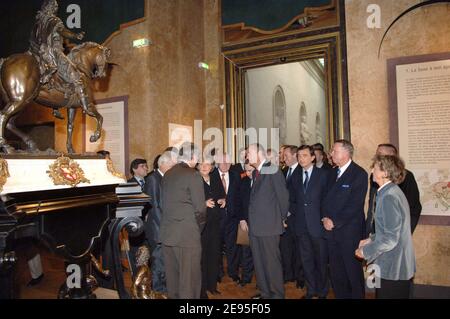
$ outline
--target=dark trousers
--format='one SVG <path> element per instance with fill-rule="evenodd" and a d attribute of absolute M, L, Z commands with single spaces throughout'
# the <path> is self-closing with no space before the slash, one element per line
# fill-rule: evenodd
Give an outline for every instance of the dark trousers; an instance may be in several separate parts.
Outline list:
<path fill-rule="evenodd" d="M 240 246 L 241 252 L 241 263 L 240 263 L 242 268 L 241 275 L 241 279 L 243 283 L 250 283 L 252 279 L 254 271 L 254 266 L 252 254 L 250 246 Z"/>
<path fill-rule="evenodd" d="M 328 238 L 327 240 L 329 257 L 330 275 L 335 295 L 337 299 L 363 299 L 365 296 L 365 285 L 362 264 L 355 256 L 355 251 L 358 247 L 359 243 L 359 238 L 352 240 L 337 240 L 334 238 Z"/>
<path fill-rule="evenodd" d="M 227 263 L 227 270 L 228 276 L 234 279 L 238 277 L 239 272 L 240 252 L 240 246 L 236 244 L 237 230 L 239 222 L 233 218 L 227 215 L 227 213 L 222 213 L 220 223 L 220 231 L 222 239 L 221 247 L 225 246 L 225 252 Z M 222 277 L 224 273 L 223 268 L 223 260 L 221 255 L 219 259 L 220 265 L 219 276 Z"/>
<path fill-rule="evenodd" d="M 281 262 L 281 256 L 279 246 L 280 240 L 280 236 L 272 236 L 262 237 L 250 235 L 250 243 L 254 264 L 258 289 L 260 290 L 262 298 L 269 299 L 283 299 L 285 296 L 282 265 Z"/>
<path fill-rule="evenodd" d="M 210 213 L 210 210 L 208 210 L 207 222 L 201 235 L 202 251 L 202 258 L 201 262 L 202 272 L 202 296 L 205 296 L 207 290 L 211 292 L 217 290 L 217 280 L 219 273 L 219 262 L 221 255 L 221 249 L 220 242 L 221 244 L 220 231 L 220 215 L 214 216 L 215 212 Z"/>
<path fill-rule="evenodd" d="M 412 284 L 412 280 L 389 280 L 381 279 L 380 288 L 376 288 L 376 299 L 410 299 L 410 293 Z"/>
<path fill-rule="evenodd" d="M 280 249 L 282 261 L 283 271 L 283 275 L 284 281 L 290 281 L 297 280 L 297 282 L 304 282 L 304 274 L 302 262 L 300 249 L 298 247 L 297 239 L 294 230 L 292 226 L 288 224 L 285 233 L 281 235 L 280 240 Z"/>
<path fill-rule="evenodd" d="M 176 247 L 163 245 L 163 253 L 165 265 L 168 296 L 171 299 L 199 299 L 201 290 L 201 247 Z"/>
<path fill-rule="evenodd" d="M 326 297 L 328 292 L 327 270 L 328 266 L 328 256 L 327 243 L 324 238 L 315 238 L 306 232 L 297 237 L 297 241 L 299 244 L 300 253 L 302 260 L 304 274 L 308 297 L 316 296 L 321 297 Z"/>
<path fill-rule="evenodd" d="M 152 279 L 152 289 L 157 292 L 166 293 L 167 291 L 166 282 L 166 278 L 162 246 L 161 244 L 157 244 L 152 251 L 152 261 L 151 265 Z"/>

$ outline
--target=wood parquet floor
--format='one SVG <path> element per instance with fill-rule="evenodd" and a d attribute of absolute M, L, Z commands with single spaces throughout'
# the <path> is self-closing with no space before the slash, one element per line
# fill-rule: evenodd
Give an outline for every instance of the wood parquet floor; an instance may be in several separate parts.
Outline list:
<path fill-rule="evenodd" d="M 66 280 L 66 276 L 64 272 L 64 263 L 62 259 L 49 252 L 44 249 L 40 249 L 43 266 L 45 275 L 41 283 L 33 287 L 26 287 L 26 285 L 31 278 L 29 273 L 27 264 L 18 251 L 19 260 L 17 269 L 18 299 L 56 299 L 58 290 L 61 284 Z M 219 295 L 209 295 L 210 299 L 249 299 L 257 293 L 255 279 L 249 284 L 243 287 L 239 286 L 226 275 L 218 285 L 218 290 L 222 293 Z M 286 299 L 299 299 L 306 293 L 305 289 L 300 289 L 296 288 L 295 283 L 285 283 Z M 124 273 L 126 287 L 131 287 L 131 281 L 129 272 Z M 330 291 L 329 298 L 334 298 L 334 294 Z M 373 298 L 373 296 L 368 295 L 367 298 Z"/>

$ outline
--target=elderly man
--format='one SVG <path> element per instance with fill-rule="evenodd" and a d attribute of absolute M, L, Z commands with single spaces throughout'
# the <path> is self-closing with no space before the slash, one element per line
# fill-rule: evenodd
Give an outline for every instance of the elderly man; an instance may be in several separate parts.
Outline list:
<path fill-rule="evenodd" d="M 195 168 L 201 156 L 199 149 L 193 143 L 184 143 L 181 147 L 179 155 L 179 163 L 165 173 L 162 182 L 161 195 L 163 212 L 160 230 L 160 239 L 163 246 L 163 252 L 166 274 L 168 297 L 172 299 L 200 299 L 201 285 L 201 233 L 204 227 L 206 219 L 206 204 L 202 178 Z"/>
<path fill-rule="evenodd" d="M 283 274 L 279 244 L 280 244 L 280 236 L 284 231 L 283 223 L 286 219 L 289 208 L 289 195 L 286 185 L 285 179 L 278 167 L 267 160 L 266 153 L 263 147 L 259 144 L 251 144 L 248 149 L 248 156 L 249 164 L 255 168 L 253 175 L 253 182 L 250 196 L 248 212 L 248 224 L 250 243 L 253 256 L 255 270 L 258 288 L 261 292 L 261 297 L 267 299 L 282 299 L 285 295 L 283 279 Z"/>
<path fill-rule="evenodd" d="M 364 226 L 365 220 L 364 207 L 367 190 L 367 181 L 368 175 L 365 170 L 358 165 L 352 160 L 354 149 L 352 144 L 346 140 L 339 140 L 334 143 L 331 154 L 333 161 L 338 166 L 331 171 L 329 181 L 328 192 L 322 204 L 323 217 L 322 221 L 326 231 L 325 235 L 328 245 L 329 255 L 330 273 L 336 298 L 364 298 L 365 290 L 362 263 L 354 257 L 354 253 L 364 235 Z"/>
<path fill-rule="evenodd" d="M 162 215 L 163 214 L 161 204 L 161 185 L 164 174 L 176 164 L 175 160 L 176 156 L 171 152 L 165 151 L 159 158 L 157 163 L 158 167 L 145 178 L 145 185 L 144 192 L 150 196 L 150 209 L 146 217 L 145 224 L 145 228 L 146 238 L 152 252 L 152 261 L 151 265 L 152 281 L 152 289 L 158 292 L 165 293 L 167 292 L 164 266 L 164 261 L 162 253 L 162 247 L 160 237 L 160 227 Z"/>
<path fill-rule="evenodd" d="M 223 190 L 226 195 L 226 207 L 222 210 L 221 223 L 221 227 L 222 241 L 225 245 L 225 251 L 227 259 L 227 268 L 228 276 L 234 281 L 239 284 L 241 280 L 239 276 L 239 265 L 240 247 L 236 244 L 237 230 L 239 222 L 235 207 L 236 206 L 240 177 L 235 171 L 230 170 L 231 164 L 231 159 L 229 155 L 225 153 L 220 153 L 215 155 L 215 160 L 218 166 L 217 168 L 212 174 L 222 182 Z M 222 261 L 221 259 L 220 265 L 222 265 Z"/>

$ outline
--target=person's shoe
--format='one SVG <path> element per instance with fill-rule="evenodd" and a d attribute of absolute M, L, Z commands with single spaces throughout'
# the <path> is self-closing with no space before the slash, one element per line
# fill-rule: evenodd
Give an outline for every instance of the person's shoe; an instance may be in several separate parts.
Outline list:
<path fill-rule="evenodd" d="M 313 299 L 313 296 L 309 295 L 305 295 L 300 298 L 302 299 Z"/>
<path fill-rule="evenodd" d="M 238 284 L 242 287 L 243 287 L 251 282 L 249 281 L 242 281 Z"/>
<path fill-rule="evenodd" d="M 263 299 L 261 295 L 262 294 L 257 294 L 253 296 L 252 295 L 251 299 Z"/>
<path fill-rule="evenodd" d="M 327 299 L 327 296 L 319 296 L 318 299 Z"/>
<path fill-rule="evenodd" d="M 37 285 L 43 280 L 44 276 L 44 274 L 41 274 L 39 277 L 32 279 L 28 282 L 26 286 L 28 287 L 32 287 Z"/>

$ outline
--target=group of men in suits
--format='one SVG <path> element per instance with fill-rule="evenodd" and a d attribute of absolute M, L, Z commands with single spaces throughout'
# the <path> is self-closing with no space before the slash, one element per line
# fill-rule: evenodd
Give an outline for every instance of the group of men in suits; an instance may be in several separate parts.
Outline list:
<path fill-rule="evenodd" d="M 318 167 L 314 165 L 316 155 L 313 147 L 305 145 L 298 148 L 294 146 L 285 146 L 283 159 L 287 171 L 284 177 L 278 167 L 269 162 L 263 147 L 257 144 L 249 146 L 247 155 L 250 164 L 255 167 L 253 185 L 250 196 L 249 215 L 249 232 L 258 288 L 260 289 L 262 298 L 284 298 L 284 282 L 283 273 L 295 273 L 298 268 L 292 260 L 300 258 L 307 292 L 305 298 L 326 298 L 328 290 L 327 275 L 328 264 L 336 298 L 364 298 L 364 285 L 362 263 L 354 258 L 354 252 L 363 236 L 365 223 L 364 205 L 367 188 L 367 172 L 352 161 L 353 145 L 345 140 L 339 140 L 334 143 L 331 155 L 336 166 L 333 170 Z M 283 260 L 282 253 L 291 257 Z"/>
<path fill-rule="evenodd" d="M 323 149 L 317 145 L 285 146 L 280 157 L 285 166 L 283 170 L 277 165 L 271 163 L 264 148 L 258 144 L 249 145 L 247 149 L 240 152 L 240 162 L 232 167 L 230 158 L 225 154 L 217 154 L 218 167 L 211 173 L 222 181 L 227 204 L 222 217 L 221 230 L 227 261 L 228 274 L 236 283 L 245 284 L 251 281 L 254 269 L 261 298 L 284 298 L 284 282 L 295 279 L 298 285 L 306 285 L 306 298 L 327 298 L 330 278 L 336 298 L 365 298 L 365 288 L 362 262 L 355 257 L 354 253 L 361 239 L 366 238 L 368 228 L 372 228 L 370 210 L 376 201 L 372 198 L 367 221 L 363 212 L 368 183 L 368 176 L 365 170 L 353 161 L 354 146 L 347 140 L 337 140 L 330 151 L 334 168 L 326 160 Z M 201 175 L 193 168 L 202 157 L 195 145 L 188 143 L 179 151 L 178 162 L 171 151 L 164 155 L 158 160 L 158 168 L 144 179 L 143 190 L 152 197 L 151 210 L 147 216 L 153 256 L 153 288 L 158 291 L 168 292 L 169 298 L 199 298 L 201 285 L 201 247 L 200 236 L 205 223 L 206 206 Z M 414 230 L 421 209 L 416 184 L 412 173 L 403 188 L 411 207 L 412 215 L 418 215 L 411 224 Z M 236 245 L 237 226 L 249 233 L 250 247 Z M 382 144 L 377 152 L 397 152 L 392 145 Z M 139 184 L 139 168 L 132 172 Z"/>

